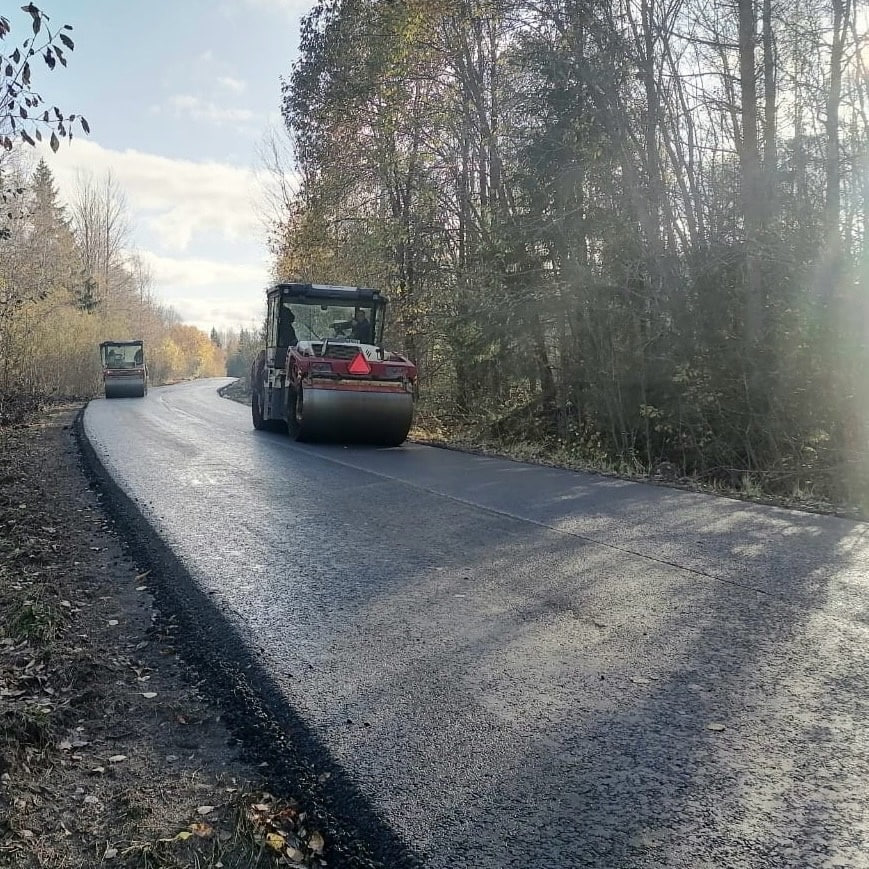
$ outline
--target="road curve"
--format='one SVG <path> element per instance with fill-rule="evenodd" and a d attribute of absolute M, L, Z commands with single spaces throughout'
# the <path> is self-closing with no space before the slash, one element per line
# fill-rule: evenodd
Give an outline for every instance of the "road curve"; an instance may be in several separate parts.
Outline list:
<path fill-rule="evenodd" d="M 298 445 L 281 435 L 254 432 L 247 408 L 216 396 L 217 380 L 153 389 L 147 398 L 91 402 L 84 417 L 85 433 L 101 462 L 274 675 L 284 697 L 373 806 L 430 867 L 856 867 L 869 865 L 869 526 L 847 521 L 414 445 L 392 450 Z"/>

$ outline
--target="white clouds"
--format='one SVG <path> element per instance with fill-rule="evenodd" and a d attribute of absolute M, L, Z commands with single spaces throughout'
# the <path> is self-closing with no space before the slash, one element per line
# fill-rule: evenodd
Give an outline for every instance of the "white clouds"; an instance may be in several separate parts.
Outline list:
<path fill-rule="evenodd" d="M 219 298 L 210 298 L 206 299 L 189 296 L 178 297 L 172 305 L 184 322 L 194 325 L 207 332 L 213 327 L 220 329 L 257 328 L 263 323 L 265 311 L 265 291 L 261 291 L 250 296 L 247 304 L 230 300 L 226 301 Z"/>
<path fill-rule="evenodd" d="M 233 263 L 194 257 L 183 258 L 162 256 L 149 251 L 141 251 L 139 255 L 150 270 L 157 283 L 189 288 L 196 287 L 214 287 L 220 285 L 247 284 L 258 290 L 265 286 L 268 280 L 268 271 L 262 266 Z"/>
<path fill-rule="evenodd" d="M 247 5 L 257 8 L 284 13 L 297 18 L 300 18 L 311 9 L 311 4 L 310 0 L 246 0 Z"/>
<path fill-rule="evenodd" d="M 121 151 L 102 147 L 97 142 L 77 139 L 54 154 L 46 146 L 40 149 L 55 176 L 62 198 L 68 201 L 74 197 L 78 172 L 83 169 L 99 176 L 110 170 L 126 194 L 135 226 L 146 231 L 134 232 L 139 254 L 151 273 L 157 295 L 175 308 L 184 320 L 205 329 L 236 327 L 261 320 L 264 290 L 270 279 L 268 264 L 262 244 L 262 193 L 252 171 L 225 163 L 176 159 L 129 149 Z"/>
<path fill-rule="evenodd" d="M 219 124 L 245 122 L 254 119 L 254 113 L 247 109 L 222 106 L 214 102 L 188 94 L 178 94 L 169 97 L 168 104 L 174 111 L 176 116 L 186 116 L 196 120 Z"/>
<path fill-rule="evenodd" d="M 183 320 L 207 331 L 213 326 L 223 329 L 247 326 L 262 319 L 265 298 L 264 289 L 269 279 L 267 268 L 263 265 L 236 263 L 198 257 L 165 257 L 146 250 L 138 253 L 150 271 L 161 296 L 168 299 Z"/>
<path fill-rule="evenodd" d="M 48 151 L 46 156 L 66 197 L 71 195 L 75 187 L 75 176 L 78 169 L 92 170 L 99 175 L 110 169 L 124 190 L 137 217 L 156 234 L 167 250 L 181 252 L 188 248 L 194 237 L 203 235 L 226 241 L 259 241 L 261 233 L 260 215 L 262 208 L 258 186 L 251 171 L 224 163 L 195 161 L 170 158 L 129 149 L 118 151 L 105 148 L 92 141 L 76 140 L 53 156 Z"/>
<path fill-rule="evenodd" d="M 216 79 L 218 84 L 225 89 L 233 93 L 240 94 L 246 90 L 246 83 L 242 80 L 229 76 L 221 76 Z"/>

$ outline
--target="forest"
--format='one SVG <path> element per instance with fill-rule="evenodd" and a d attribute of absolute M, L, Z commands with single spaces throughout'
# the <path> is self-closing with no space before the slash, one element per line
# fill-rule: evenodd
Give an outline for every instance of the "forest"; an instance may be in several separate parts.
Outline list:
<path fill-rule="evenodd" d="M 664 473 L 791 497 L 820 497 L 851 504 L 869 501 L 869 307 L 867 303 L 869 171 L 869 35 L 865 0 L 738 0 L 731 4 L 674 0 L 320 0 L 302 22 L 300 56 L 283 80 L 282 113 L 292 155 L 280 187 L 281 212 L 268 237 L 278 278 L 381 286 L 393 300 L 389 341 L 419 362 L 422 371 L 420 421 L 427 431 L 624 473 Z"/>
<path fill-rule="evenodd" d="M 16 33 L 6 17 L 0 16 L 0 241 L 0 426 L 20 421 L 49 400 L 90 398 L 102 387 L 98 344 L 104 340 L 144 339 L 150 378 L 156 384 L 194 377 L 223 374 L 227 336 L 207 335 L 196 327 L 183 324 L 177 313 L 154 295 L 152 273 L 134 245 L 135 226 L 125 192 L 110 171 L 98 176 L 83 169 L 68 202 L 62 201 L 50 166 L 36 150 L 41 144 L 54 153 L 77 132 L 91 133 L 86 118 L 49 104 L 38 82 L 44 73 L 65 68 L 75 47 L 72 24 L 55 24 L 47 13 L 30 3 L 20 9 L 30 16 L 31 29 Z"/>
<path fill-rule="evenodd" d="M 223 375 L 224 361 L 220 338 L 183 323 L 173 309 L 158 300 L 152 292 L 152 278 L 146 264 L 132 246 L 132 229 L 124 192 L 109 173 L 102 178 L 85 174 L 80 177 L 75 196 L 69 206 L 61 202 L 51 171 L 43 158 L 28 172 L 27 152 L 18 151 L 0 164 L 7 199 L 5 219 L 0 226 L 0 423 L 17 420 L 48 398 L 85 398 L 96 394 L 102 384 L 98 344 L 104 340 L 144 339 L 151 382 L 157 384 L 191 377 Z"/>

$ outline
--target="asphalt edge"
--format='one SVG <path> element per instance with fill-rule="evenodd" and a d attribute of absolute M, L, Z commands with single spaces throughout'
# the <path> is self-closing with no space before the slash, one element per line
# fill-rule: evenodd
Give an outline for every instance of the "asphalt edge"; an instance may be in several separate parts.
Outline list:
<path fill-rule="evenodd" d="M 140 570 L 149 573 L 145 579 L 162 619 L 172 617 L 175 646 L 203 683 L 203 693 L 219 708 L 233 736 L 238 739 L 249 762 L 264 764 L 263 777 L 270 786 L 290 796 L 298 795 L 331 836 L 327 836 L 327 855 L 332 865 L 344 867 L 388 867 L 392 869 L 417 869 L 423 864 L 396 832 L 382 818 L 334 760 L 326 747 L 286 702 L 274 680 L 233 625 L 223 617 L 171 549 L 161 539 L 134 502 L 111 477 L 87 437 L 84 425 L 85 404 L 77 413 L 72 427 L 83 472 L 92 487 L 101 492 L 103 508 L 110 507 L 115 525 Z M 358 855 L 358 844 L 364 845 L 367 854 Z"/>

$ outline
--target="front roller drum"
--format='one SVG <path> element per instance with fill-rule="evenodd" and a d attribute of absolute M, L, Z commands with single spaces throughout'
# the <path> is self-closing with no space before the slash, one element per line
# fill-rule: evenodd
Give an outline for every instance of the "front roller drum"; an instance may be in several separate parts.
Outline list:
<path fill-rule="evenodd" d="M 345 443 L 364 443 L 388 446 L 398 446 L 406 440 L 413 420 L 413 396 L 403 391 L 382 392 L 329 389 L 300 385 L 291 391 L 288 412 L 288 426 L 291 436 L 300 441 L 323 441 Z"/>
<path fill-rule="evenodd" d="M 107 377 L 105 380 L 105 395 L 106 399 L 115 398 L 145 397 L 147 389 L 145 377 Z"/>

